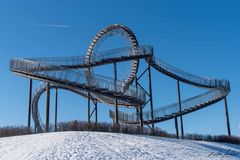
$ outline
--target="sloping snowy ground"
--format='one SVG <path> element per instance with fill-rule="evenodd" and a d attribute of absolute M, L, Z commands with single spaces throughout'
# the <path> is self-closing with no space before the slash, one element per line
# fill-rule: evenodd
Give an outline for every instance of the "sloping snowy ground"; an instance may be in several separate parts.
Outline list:
<path fill-rule="evenodd" d="M 47 159 L 73 159 L 71 160 L 80 159 L 122 159 L 120 160 L 129 159 L 162 159 L 166 160 L 179 159 L 195 160 L 202 159 L 218 159 L 229 160 L 240 159 L 240 146 L 236 145 L 216 143 L 192 141 L 186 140 L 181 141 L 181 140 L 155 137 L 130 135 L 113 133 L 85 132 L 60 132 L 56 133 L 38 134 L 34 135 L 20 136 L 5 138 L 0 138 L 0 160 L 25 160 L 32 159 L 30 160 Z"/>

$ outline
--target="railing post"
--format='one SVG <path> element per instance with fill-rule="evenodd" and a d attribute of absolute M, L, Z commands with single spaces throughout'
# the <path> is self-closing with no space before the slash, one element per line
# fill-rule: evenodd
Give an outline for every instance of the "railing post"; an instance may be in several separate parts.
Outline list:
<path fill-rule="evenodd" d="M 117 65 L 115 61 L 114 63 L 114 89 L 116 93 L 117 91 Z M 116 114 L 115 119 L 115 123 L 118 124 L 119 123 L 118 120 L 119 119 L 118 116 L 118 101 L 116 97 L 115 99 L 115 116 Z"/>
<path fill-rule="evenodd" d="M 46 129 L 45 127 L 46 132 L 49 132 L 49 119 L 50 105 L 50 85 L 48 81 L 46 91 L 47 91 L 46 104 Z"/>
<path fill-rule="evenodd" d="M 31 121 L 31 109 L 32 105 L 31 107 L 32 99 L 32 79 L 30 79 L 29 84 L 29 97 L 28 112 L 28 130 L 30 133 Z"/>
<path fill-rule="evenodd" d="M 178 120 L 176 116 L 175 118 L 175 122 L 176 136 L 177 140 L 179 138 L 178 125 Z"/>
<path fill-rule="evenodd" d="M 227 103 L 227 99 L 225 96 L 224 100 L 225 108 L 226 119 L 228 134 L 228 136 L 231 136 L 230 124 L 229 120 L 228 107 Z"/>
<path fill-rule="evenodd" d="M 58 105 L 58 90 L 56 87 L 55 98 L 55 132 L 57 132 L 57 119 Z"/>
<path fill-rule="evenodd" d="M 151 117 L 152 121 L 154 118 L 153 112 L 153 108 L 152 93 L 152 88 L 151 73 L 150 58 L 148 58 L 148 73 L 149 87 L 150 102 L 150 107 Z M 152 133 L 154 133 L 154 123 L 152 123 Z"/>
<path fill-rule="evenodd" d="M 181 96 L 180 87 L 179 80 L 177 80 L 177 84 L 178 94 L 178 104 L 180 115 L 180 120 L 181 134 L 181 138 L 184 139 L 184 135 L 183 124 L 182 114 L 181 101 Z"/>

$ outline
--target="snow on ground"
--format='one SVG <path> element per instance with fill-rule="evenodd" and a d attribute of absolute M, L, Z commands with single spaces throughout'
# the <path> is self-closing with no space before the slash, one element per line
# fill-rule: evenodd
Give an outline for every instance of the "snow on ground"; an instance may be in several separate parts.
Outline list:
<path fill-rule="evenodd" d="M 81 159 L 122 159 L 120 160 L 129 159 L 159 159 L 168 160 L 177 159 L 181 160 L 185 159 L 190 160 L 220 159 L 225 160 L 231 160 L 240 159 L 240 146 L 236 145 L 220 143 L 205 142 L 185 140 L 180 140 L 165 138 L 146 136 L 129 135 L 123 134 L 111 133 L 89 132 L 60 132 L 56 133 L 48 133 L 4 138 L 0 138 L 0 160 L 25 160 L 32 159 L 30 160 L 61 159 L 67 160 L 70 159 L 74 160 Z"/>

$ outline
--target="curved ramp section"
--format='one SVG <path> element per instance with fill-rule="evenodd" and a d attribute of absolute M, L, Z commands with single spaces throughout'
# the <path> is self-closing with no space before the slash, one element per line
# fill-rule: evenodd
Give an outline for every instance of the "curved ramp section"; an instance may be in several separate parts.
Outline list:
<path fill-rule="evenodd" d="M 182 112 L 178 110 L 178 103 L 174 103 L 169 105 L 157 108 L 153 110 L 153 119 L 151 119 L 151 111 L 143 112 L 143 119 L 145 124 L 154 123 L 160 122 L 186 114 L 190 113 L 210 105 L 219 101 L 226 97 L 230 91 L 230 84 L 228 80 L 224 80 L 210 79 L 197 76 L 184 71 L 172 66 L 160 60 L 155 57 L 150 57 L 150 65 L 160 72 L 172 78 L 191 85 L 198 87 L 206 88 L 210 90 L 210 91 L 200 95 L 181 101 Z M 133 113 L 119 112 L 119 121 L 123 123 L 134 124 L 139 123 L 139 116 L 137 113 Z M 110 110 L 110 116 L 113 120 L 115 117 L 115 112 Z"/>
<path fill-rule="evenodd" d="M 34 97 L 32 101 L 32 117 L 37 130 L 37 132 L 44 132 L 45 125 L 44 124 L 42 120 L 40 115 L 38 106 L 38 102 L 42 94 L 46 91 L 47 87 L 47 83 L 41 83 L 35 90 L 33 93 L 33 97 Z M 67 87 L 68 86 L 60 85 L 52 85 L 51 83 L 50 88 L 51 89 L 62 89 L 70 91 L 75 93 L 79 95 L 87 98 L 88 94 L 88 93 L 83 91 Z M 96 100 L 95 98 L 94 100 Z"/>
<path fill-rule="evenodd" d="M 133 86 L 129 87 L 129 89 L 125 92 L 124 93 L 121 91 L 122 87 L 121 88 L 121 83 L 117 83 L 117 87 L 118 89 L 119 90 L 115 91 L 114 86 L 113 79 L 103 76 L 99 75 L 95 75 L 97 81 L 95 84 L 91 84 L 91 85 L 87 82 L 86 78 L 83 72 L 80 71 L 64 70 L 47 71 L 46 67 L 47 68 L 51 68 L 51 65 L 47 64 L 38 63 L 34 62 L 30 62 L 23 59 L 16 59 L 12 61 L 12 66 L 14 66 L 10 69 L 14 72 L 20 75 L 27 76 L 27 77 L 40 80 L 58 85 L 65 85 L 69 87 L 74 88 L 85 91 L 89 91 L 89 92 L 97 94 L 101 94 L 108 97 L 115 98 L 117 97 L 118 99 L 127 102 L 125 103 L 130 103 L 133 105 L 139 106 L 140 104 L 144 103 L 145 99 L 145 96 L 143 92 L 138 94 L 136 94 L 135 87 Z M 39 70 L 39 68 L 46 68 L 43 70 Z"/>
<path fill-rule="evenodd" d="M 85 64 L 83 60 L 84 58 L 80 56 L 75 57 L 61 58 L 43 58 L 21 59 L 12 59 L 10 62 L 10 70 L 20 75 L 31 78 L 41 80 L 46 82 L 50 82 L 56 85 L 63 85 L 69 88 L 76 89 L 93 93 L 97 95 L 99 94 L 106 97 L 109 97 L 112 102 L 102 100 L 103 102 L 113 104 L 113 101 L 116 97 L 121 103 L 119 104 L 126 106 L 139 106 L 145 103 L 145 99 L 146 99 L 144 91 L 140 88 L 130 85 L 127 90 L 123 90 L 123 86 L 125 83 L 121 81 L 117 81 L 116 88 L 113 79 L 105 76 L 94 74 L 95 79 L 95 83 L 89 83 L 83 69 L 92 66 L 92 64 Z M 128 52 L 130 48 L 115 49 L 97 54 L 99 58 L 94 62 L 93 66 L 106 64 L 104 62 L 110 63 L 123 61 L 127 61 L 132 60 L 138 58 L 144 58 L 152 55 L 152 47 L 147 46 L 139 47 L 139 55 L 129 55 Z"/>

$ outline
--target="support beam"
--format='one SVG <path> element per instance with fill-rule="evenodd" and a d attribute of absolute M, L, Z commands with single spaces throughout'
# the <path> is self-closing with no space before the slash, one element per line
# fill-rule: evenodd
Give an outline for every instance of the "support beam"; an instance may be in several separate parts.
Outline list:
<path fill-rule="evenodd" d="M 229 119 L 228 108 L 227 102 L 227 98 L 225 96 L 224 100 L 225 108 L 226 119 L 228 134 L 228 136 L 231 136 L 231 132 Z"/>
<path fill-rule="evenodd" d="M 141 133 L 141 128 L 140 130 L 141 126 L 141 123 L 139 109 L 140 111 L 139 106 L 135 106 L 136 108 L 137 121 L 139 121 L 139 125 L 137 125 L 137 132 L 138 130 L 140 135 Z M 138 80 L 140 77 L 137 77 L 137 73 L 136 72 L 135 79 L 135 85 L 136 93 L 135 93 L 137 97 L 138 93 Z M 144 73 L 148 70 L 146 69 Z M 142 73 L 141 77 L 142 75 L 143 75 Z"/>
<path fill-rule="evenodd" d="M 91 113 L 90 108 L 91 110 L 90 105 L 90 95 L 91 97 L 90 92 L 88 92 L 88 129 L 90 126 L 90 119 L 91 115 L 90 111 Z"/>
<path fill-rule="evenodd" d="M 116 124 L 120 124 L 119 123 L 118 119 L 119 121 L 118 114 L 118 105 L 117 98 L 115 98 L 115 109 L 116 107 L 115 112 L 116 117 L 114 118 L 116 118 L 115 121 Z"/>
<path fill-rule="evenodd" d="M 135 82 L 135 87 L 136 93 L 135 93 L 137 97 L 138 93 L 138 80 L 137 75 L 136 73 Z M 136 114 L 138 118 L 139 116 L 139 110 L 137 105 L 136 107 Z M 138 120 L 139 122 L 139 119 Z"/>
<path fill-rule="evenodd" d="M 97 115 L 98 109 L 97 103 L 96 101 L 95 108 L 95 123 L 99 122 L 98 121 L 98 119 Z"/>
<path fill-rule="evenodd" d="M 151 70 L 150 59 L 148 59 L 148 74 L 149 86 L 149 90 L 150 102 L 150 106 L 151 118 L 153 121 L 154 117 L 153 112 L 153 108 L 152 93 L 152 87 L 151 74 Z M 152 133 L 154 133 L 154 123 L 152 123 Z"/>
<path fill-rule="evenodd" d="M 142 106 L 141 106 L 139 110 L 140 110 L 140 134 L 143 134 L 143 126 L 144 124 L 143 119 Z"/>
<path fill-rule="evenodd" d="M 177 140 L 179 138 L 178 125 L 178 120 L 176 116 L 175 118 L 175 122 L 176 136 Z"/>
<path fill-rule="evenodd" d="M 114 63 L 114 88 L 116 92 L 117 90 L 117 65 L 115 61 Z M 115 123 L 118 124 L 119 124 L 118 119 L 119 119 L 118 116 L 118 101 L 116 97 L 115 99 L 115 116 L 116 114 L 115 119 Z"/>
<path fill-rule="evenodd" d="M 56 87 L 55 98 L 55 132 L 57 132 L 57 119 L 58 105 L 58 90 Z"/>
<path fill-rule="evenodd" d="M 32 105 L 31 107 L 32 99 L 32 79 L 30 79 L 29 84 L 29 97 L 28 112 L 28 123 L 27 127 L 28 125 L 28 129 L 30 132 L 31 122 L 31 109 Z"/>
<path fill-rule="evenodd" d="M 178 104 L 179 108 L 179 112 L 182 113 L 181 103 L 181 99 L 180 84 L 178 80 L 177 81 L 178 96 L 178 102 L 179 106 Z M 180 115 L 180 120 L 181 134 L 181 138 L 184 139 L 184 133 L 183 126 L 183 122 L 182 115 Z"/>
<path fill-rule="evenodd" d="M 135 93 L 137 97 L 138 93 L 138 83 L 137 72 L 135 78 L 135 79 L 134 83 L 135 81 L 135 88 L 136 92 Z"/>
<path fill-rule="evenodd" d="M 36 134 L 37 133 L 36 124 L 34 124 L 34 133 Z"/>
<path fill-rule="evenodd" d="M 47 88 L 46 89 L 47 93 L 46 100 L 46 126 L 45 131 L 48 132 L 49 132 L 49 119 L 50 105 L 50 85 L 51 84 L 47 83 Z"/>

